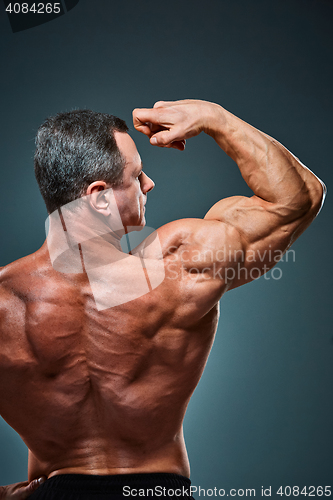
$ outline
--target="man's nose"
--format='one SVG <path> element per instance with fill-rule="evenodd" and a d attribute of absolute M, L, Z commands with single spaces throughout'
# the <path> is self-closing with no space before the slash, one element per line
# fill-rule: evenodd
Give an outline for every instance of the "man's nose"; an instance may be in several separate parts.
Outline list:
<path fill-rule="evenodd" d="M 145 193 L 145 194 L 152 190 L 154 188 L 155 184 L 151 178 L 143 172 L 142 173 L 142 186 L 141 188 L 143 193 Z"/>

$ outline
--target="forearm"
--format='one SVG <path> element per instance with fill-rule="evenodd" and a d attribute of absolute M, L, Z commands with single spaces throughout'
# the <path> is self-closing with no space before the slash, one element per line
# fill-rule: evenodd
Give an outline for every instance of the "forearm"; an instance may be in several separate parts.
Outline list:
<path fill-rule="evenodd" d="M 296 219 L 306 212 L 311 218 L 317 213 L 323 200 L 324 188 L 322 182 L 282 145 L 267 135 L 261 132 L 230 113 L 219 105 L 199 100 L 183 100 L 174 102 L 168 102 L 160 101 L 155 104 L 153 109 L 137 109 L 133 111 L 133 119 L 135 128 L 149 137 L 151 144 L 163 147 L 173 147 L 184 150 L 186 140 L 197 135 L 203 131 L 212 136 L 219 145 L 237 164 L 244 179 L 255 195 L 257 204 L 262 204 L 266 210 L 272 207 L 277 215 L 281 214 L 285 221 Z"/>
<path fill-rule="evenodd" d="M 216 104 L 211 104 L 210 113 L 206 115 L 204 131 L 213 137 L 220 147 L 236 162 L 245 181 L 258 198 L 279 206 L 287 212 L 294 216 L 299 213 L 311 211 L 317 213 L 321 205 L 325 188 L 322 182 L 292 154 L 283 146 L 272 138 L 251 126 Z"/>

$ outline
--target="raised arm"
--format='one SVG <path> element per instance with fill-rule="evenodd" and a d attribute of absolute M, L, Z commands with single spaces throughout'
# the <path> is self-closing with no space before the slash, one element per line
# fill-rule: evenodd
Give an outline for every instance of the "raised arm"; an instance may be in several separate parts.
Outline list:
<path fill-rule="evenodd" d="M 238 264 L 249 270 L 256 268 L 261 273 L 268 271 L 276 262 L 277 250 L 281 255 L 313 220 L 321 208 L 325 193 L 325 186 L 317 177 L 283 146 L 272 138 L 233 115 L 219 105 L 200 101 L 185 100 L 173 102 L 159 102 L 150 110 L 134 110 L 133 115 L 135 128 L 149 136 L 151 144 L 163 147 L 175 147 L 181 150 L 185 148 L 185 140 L 198 134 L 203 131 L 214 138 L 218 145 L 236 162 L 245 181 L 255 194 L 251 198 L 239 196 L 224 199 L 215 204 L 205 216 L 205 220 L 221 222 L 234 229 L 239 236 L 233 238 L 233 247 L 236 252 L 240 246 L 244 252 L 244 258 Z M 231 289 L 259 276 L 248 273 L 241 275 L 237 273 L 230 287 Z M 264 253 L 268 248 L 272 251 Z"/>

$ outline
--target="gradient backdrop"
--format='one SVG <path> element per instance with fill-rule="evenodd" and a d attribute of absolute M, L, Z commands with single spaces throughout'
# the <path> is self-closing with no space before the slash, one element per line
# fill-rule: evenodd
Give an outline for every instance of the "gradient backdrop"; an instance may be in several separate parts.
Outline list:
<path fill-rule="evenodd" d="M 34 135 L 39 124 L 49 115 L 74 108 L 85 107 L 118 115 L 131 124 L 131 112 L 134 107 L 151 107 L 155 101 L 197 98 L 218 102 L 235 114 L 278 139 L 326 182 L 329 191 L 332 184 L 332 96 L 333 2 L 321 0 L 169 0 L 165 2 L 129 0 L 81 0 L 72 10 L 51 22 L 13 34 L 4 6 L 0 5 L 1 69 L 1 221 L 0 266 L 36 250 L 43 243 L 46 212 L 33 175 Z M 222 299 L 220 323 L 215 343 L 205 373 L 190 403 L 185 423 L 185 433 L 191 464 L 191 478 L 194 485 L 209 488 L 257 488 L 257 497 L 262 487 L 333 485 L 332 388 L 333 384 L 332 279 L 332 205 L 329 195 L 322 213 L 294 246 L 295 258 L 279 264 L 281 279 L 261 279 L 229 293 Z M 189 141 L 184 153 L 150 147 L 147 139 L 132 131 L 136 141 L 147 172 L 156 182 L 156 189 L 148 196 L 147 225 L 156 227 L 176 218 L 201 217 L 220 198 L 236 194 L 250 194 L 235 165 L 208 136 L 200 136 Z M 0 485 L 26 479 L 27 451 L 19 437 L 1 420 L 0 427 Z"/>

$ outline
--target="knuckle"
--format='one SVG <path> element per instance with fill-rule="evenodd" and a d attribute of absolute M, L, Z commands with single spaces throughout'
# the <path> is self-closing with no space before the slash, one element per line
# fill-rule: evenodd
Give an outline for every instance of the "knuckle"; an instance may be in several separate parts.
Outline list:
<path fill-rule="evenodd" d="M 154 104 L 153 108 L 158 108 L 164 105 L 164 101 L 158 101 Z"/>
<path fill-rule="evenodd" d="M 160 144 L 165 145 L 169 142 L 167 136 L 166 138 L 166 134 L 158 134 L 157 137 L 157 142 Z"/>

